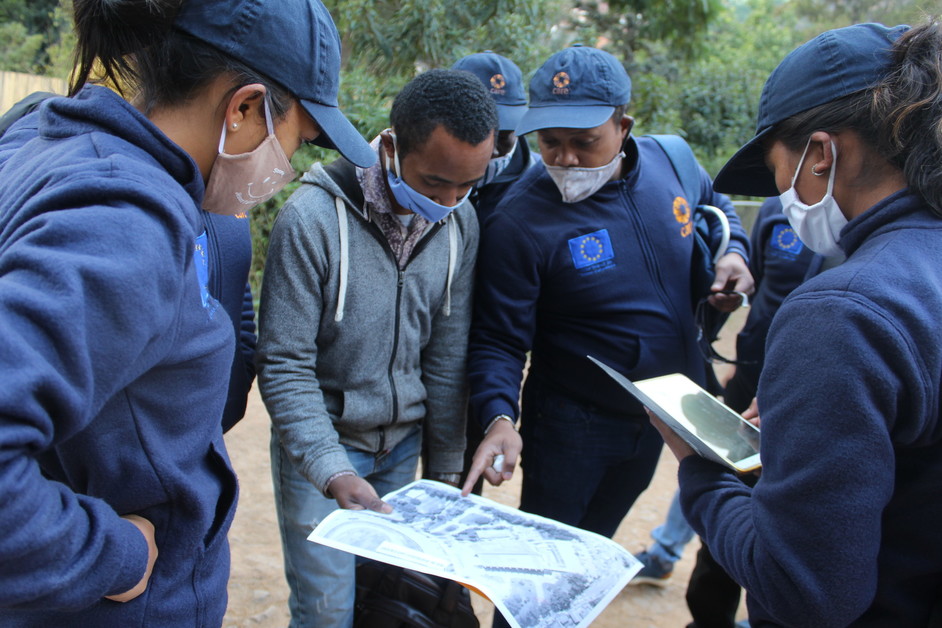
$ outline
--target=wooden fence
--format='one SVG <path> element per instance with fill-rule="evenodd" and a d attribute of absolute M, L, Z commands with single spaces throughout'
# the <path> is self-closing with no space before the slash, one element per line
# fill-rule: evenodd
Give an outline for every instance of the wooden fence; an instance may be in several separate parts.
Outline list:
<path fill-rule="evenodd" d="M 65 94 L 67 90 L 67 82 L 62 79 L 8 71 L 0 71 L 0 114 L 4 113 L 17 102 L 29 94 L 36 91 L 44 91 Z"/>

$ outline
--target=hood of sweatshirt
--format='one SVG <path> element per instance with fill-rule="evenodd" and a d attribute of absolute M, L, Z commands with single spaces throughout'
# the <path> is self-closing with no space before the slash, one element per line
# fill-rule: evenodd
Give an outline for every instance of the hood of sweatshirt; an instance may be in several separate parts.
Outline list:
<path fill-rule="evenodd" d="M 54 97 L 43 102 L 37 111 L 35 122 L 39 140 L 61 141 L 84 136 L 96 146 L 102 154 L 112 152 L 119 143 L 134 146 L 153 160 L 155 166 L 165 171 L 179 183 L 199 208 L 204 192 L 204 182 L 197 166 L 191 157 L 139 111 L 113 91 L 105 87 L 88 85 L 73 97 Z"/>

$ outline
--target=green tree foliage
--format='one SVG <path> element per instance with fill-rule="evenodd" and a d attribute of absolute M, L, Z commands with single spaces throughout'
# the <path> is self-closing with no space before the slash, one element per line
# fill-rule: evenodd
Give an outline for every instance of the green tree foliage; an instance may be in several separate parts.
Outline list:
<path fill-rule="evenodd" d="M 514 59 L 522 67 L 534 61 L 554 44 L 554 26 L 564 18 L 567 10 L 566 3 L 561 0 L 480 0 L 465 2 L 450 2 L 443 0 L 328 0 L 324 3 L 330 10 L 342 35 L 345 55 L 345 67 L 361 65 L 378 76 L 393 74 L 411 77 L 416 71 L 432 67 L 446 67 L 465 54 L 489 49 Z"/>
<path fill-rule="evenodd" d="M 58 4 L 50 14 L 50 34 L 47 40 L 46 54 L 48 59 L 46 73 L 51 76 L 55 76 L 67 80 L 70 76 L 77 39 L 72 27 L 72 17 L 71 0 L 58 0 Z"/>
<path fill-rule="evenodd" d="M 60 0 L 0 0 L 0 70 L 19 71 L 46 75 L 49 58 L 45 49 L 59 40 L 58 33 L 53 30 L 53 14 Z"/>
<path fill-rule="evenodd" d="M 693 56 L 666 41 L 650 42 L 638 47 L 632 60 L 626 64 L 633 80 L 633 100 L 631 112 L 636 118 L 636 133 L 678 133 L 686 138 L 707 170 L 714 175 L 739 146 L 754 134 L 759 97 L 766 78 L 788 52 L 822 31 L 864 21 L 875 21 L 891 24 L 906 22 L 914 23 L 920 19 L 917 2 L 909 0 L 840 0 L 836 2 L 820 0 L 735 0 L 722 5 L 700 37 Z"/>
<path fill-rule="evenodd" d="M 679 58 L 662 50 L 652 50 L 638 59 L 639 78 L 633 110 L 644 132 L 677 132 L 687 139 L 708 171 L 714 174 L 730 155 L 753 134 L 761 88 L 770 72 L 787 53 L 807 37 L 798 24 L 798 18 L 788 5 L 770 0 L 752 0 L 747 4 L 726 6 L 711 23 L 700 44 L 701 52 L 691 59 Z"/>
<path fill-rule="evenodd" d="M 864 22 L 878 22 L 888 25 L 907 23 L 911 24 L 918 23 L 926 11 L 940 11 L 940 4 L 933 2 L 918 2 L 911 0 L 832 0 L 826 3 L 819 0 L 796 0 L 796 12 L 819 28 L 814 29 L 818 31 L 838 26 Z"/>
<path fill-rule="evenodd" d="M 43 43 L 43 36 L 37 34 L 31 35 L 23 24 L 16 22 L 0 23 L 0 69 L 11 71 L 29 73 L 34 71 L 36 64 L 36 59 Z"/>
<path fill-rule="evenodd" d="M 605 43 L 605 48 L 620 58 L 630 67 L 636 54 L 659 42 L 669 47 L 676 56 L 691 57 L 699 48 L 702 34 L 722 8 L 721 0 L 693 0 L 665 2 L 657 0 L 583 0 L 576 3 L 574 20 L 572 26 L 577 33 L 598 38 L 597 43 Z"/>

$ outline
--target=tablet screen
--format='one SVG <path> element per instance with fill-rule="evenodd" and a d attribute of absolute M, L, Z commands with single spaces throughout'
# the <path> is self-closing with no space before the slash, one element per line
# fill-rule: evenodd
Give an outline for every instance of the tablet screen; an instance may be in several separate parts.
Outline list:
<path fill-rule="evenodd" d="M 665 411 L 720 455 L 733 462 L 741 461 L 759 454 L 760 431 L 683 375 L 675 374 L 634 382 L 636 386 Z"/>
<path fill-rule="evenodd" d="M 687 442 L 699 455 L 725 465 L 742 474 L 762 467 L 759 452 L 760 442 L 760 430 L 740 416 L 683 374 L 677 373 L 634 382 L 592 356 L 587 356 Z"/>

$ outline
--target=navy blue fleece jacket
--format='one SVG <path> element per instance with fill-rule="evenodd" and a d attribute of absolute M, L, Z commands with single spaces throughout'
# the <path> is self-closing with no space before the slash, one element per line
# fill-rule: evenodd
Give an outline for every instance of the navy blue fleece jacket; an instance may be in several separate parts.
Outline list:
<path fill-rule="evenodd" d="M 758 393 L 761 420 L 763 472 L 755 488 L 750 490 L 719 466 L 694 456 L 683 459 L 679 471 L 683 513 L 730 575 L 746 589 L 752 626 L 930 626 L 930 609 L 942 601 L 942 421 L 940 417 L 940 384 L 942 373 L 942 223 L 917 196 L 902 191 L 881 202 L 843 227 L 840 244 L 849 257 L 843 264 L 806 281 L 787 297 L 772 323 Z"/>
<path fill-rule="evenodd" d="M 76 98 L 49 100 L 38 110 L 38 136 L 9 151 L 0 143 L 0 327 L 4 332 L 0 361 L 5 386 L 0 387 L 0 625 L 41 625 L 220 625 L 225 610 L 228 561 L 226 533 L 234 511 L 237 486 L 225 449 L 220 423 L 234 349 L 232 325 L 208 289 L 207 241 L 199 206 L 204 184 L 195 163 L 151 123 L 109 89 L 88 86 Z M 119 516 L 134 513 L 154 523 L 159 554 L 146 593 L 122 605 L 102 598 L 131 588 L 143 576 L 148 552 L 140 531 Z"/>
<path fill-rule="evenodd" d="M 256 345 L 254 301 L 250 286 L 246 281 L 251 266 L 252 248 L 249 220 L 247 214 L 229 217 L 203 211 L 201 215 L 207 238 L 207 260 L 209 271 L 208 287 L 210 294 L 217 298 L 233 324 L 233 330 L 237 341 L 231 369 L 228 398 L 222 419 L 223 431 L 231 429 L 244 415 L 248 395 L 255 377 L 254 357 Z M 24 116 L 29 105 L 36 107 L 54 94 L 37 92 L 24 99 L 0 119 L 0 134 L 4 138 L 0 148 L 0 165 L 22 145 L 38 136 L 39 114 L 35 111 Z M 14 119 L 18 113 L 21 117 Z"/>
<path fill-rule="evenodd" d="M 764 359 L 766 338 L 774 316 L 786 296 L 804 280 L 815 253 L 802 243 L 782 211 L 782 206 L 778 197 L 771 197 L 765 201 L 759 210 L 752 230 L 750 270 L 755 282 L 755 291 L 750 300 L 751 305 L 745 322 L 736 339 L 736 355 L 738 363 L 733 378 L 725 386 L 725 403 L 740 412 L 747 408 L 755 396 Z"/>
<path fill-rule="evenodd" d="M 470 374 L 474 415 L 485 426 L 499 413 L 516 417 L 522 372 L 528 351 L 532 350 L 530 367 L 571 397 L 608 410 L 643 415 L 642 407 L 585 356 L 597 357 L 634 380 L 679 371 L 704 384 L 705 362 L 697 349 L 691 290 L 692 230 L 691 207 L 698 204 L 718 205 L 728 216 L 733 234 L 727 251 L 740 253 L 748 262 L 748 239 L 727 197 L 714 192 L 708 174 L 700 168 L 700 198 L 688 200 L 668 158 L 655 141 L 647 137 L 630 138 L 625 148 L 631 170 L 581 202 L 563 204 L 558 189 L 542 165 L 533 166 L 510 190 L 484 225 L 478 262 L 476 299 L 470 346 Z"/>

